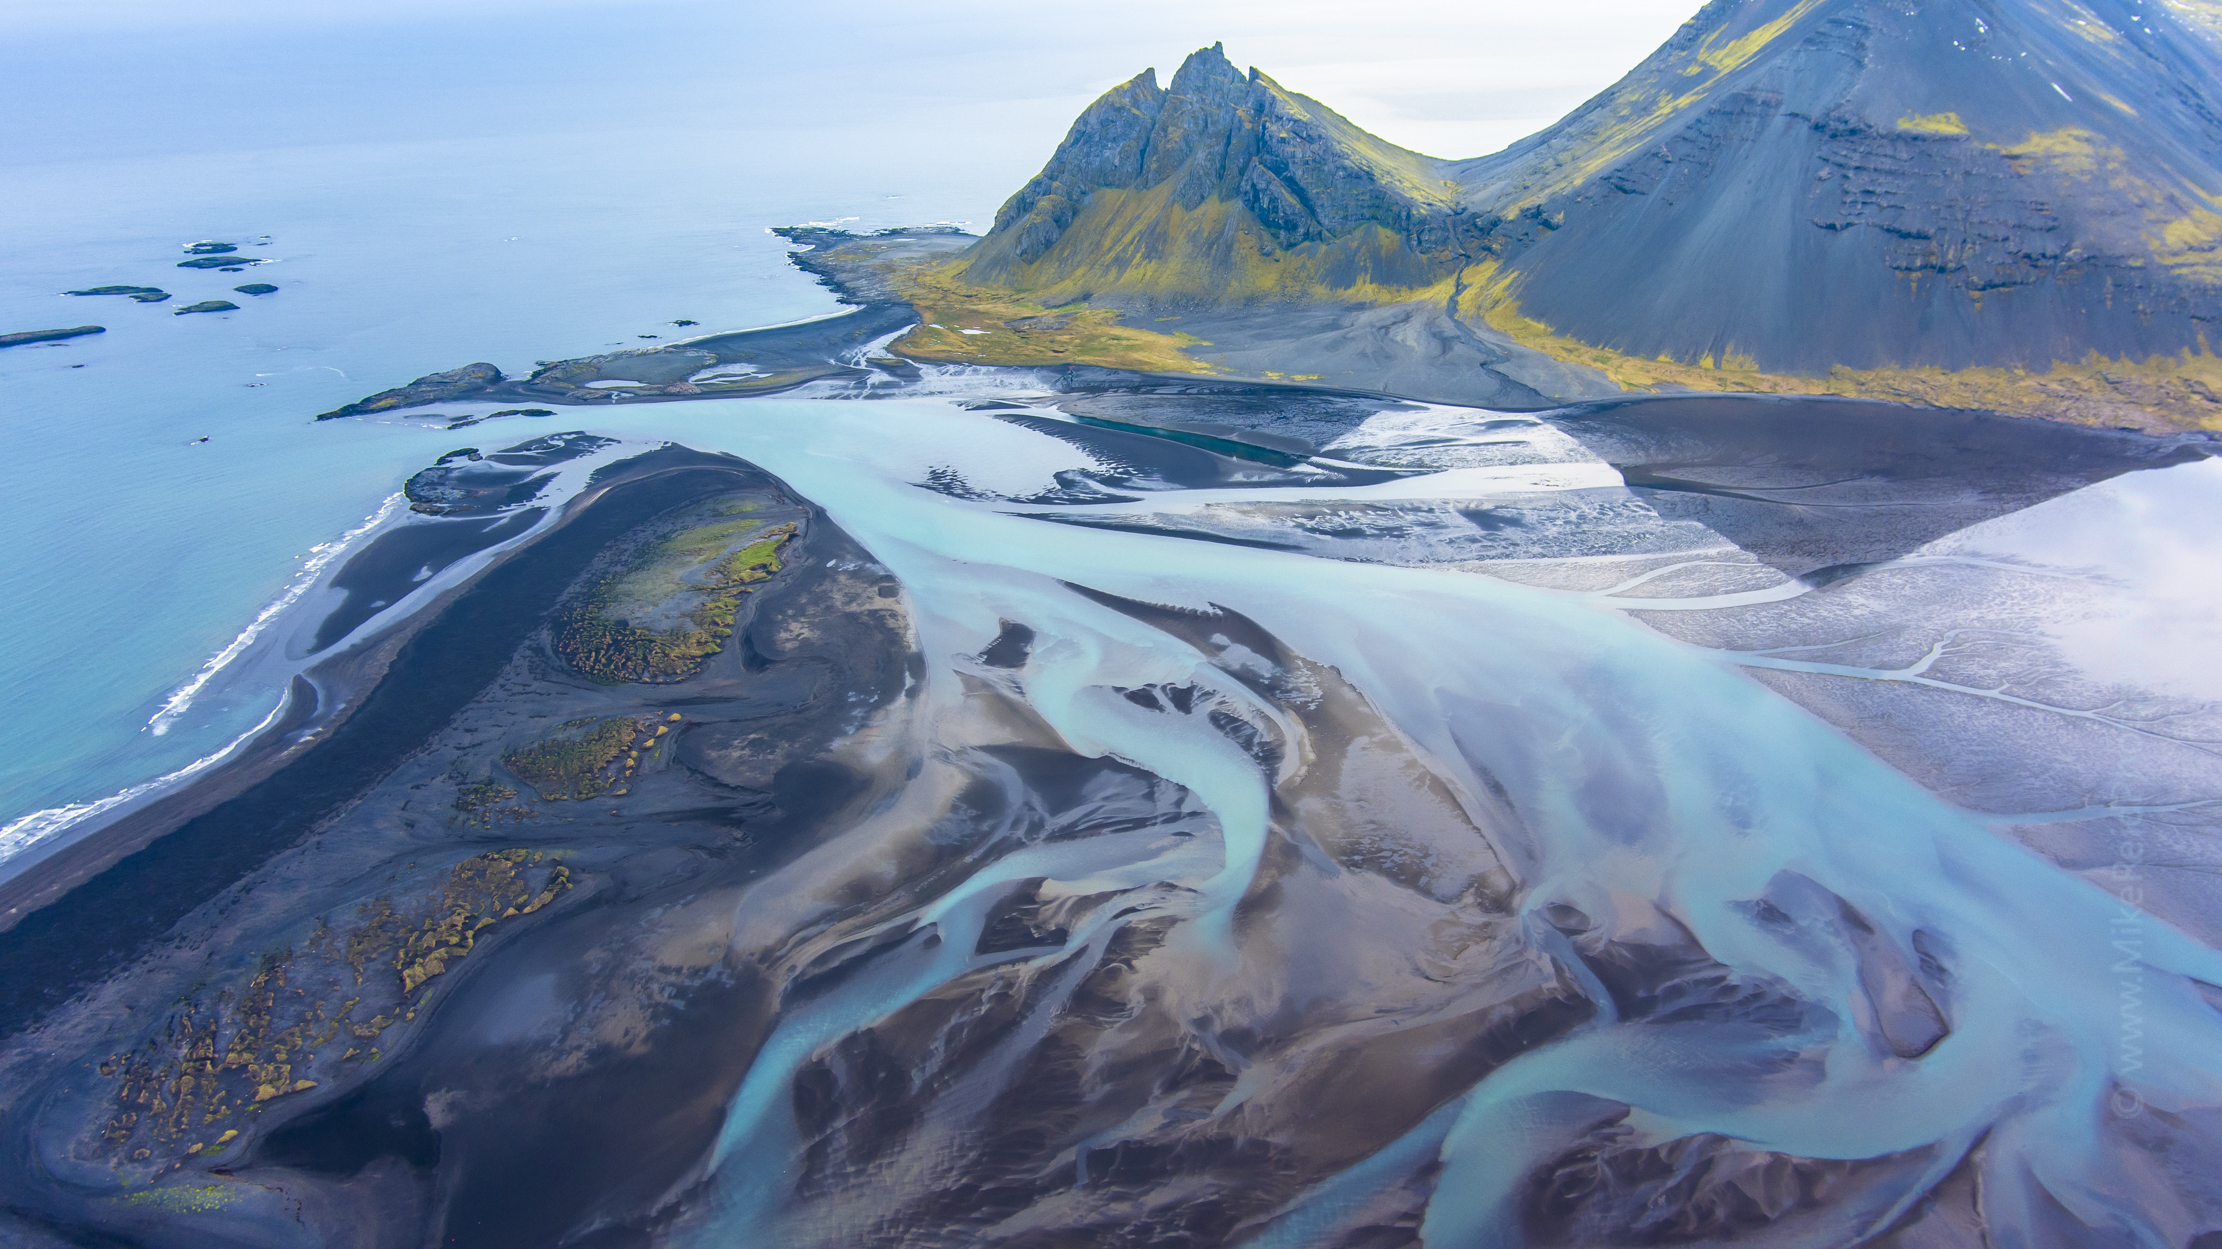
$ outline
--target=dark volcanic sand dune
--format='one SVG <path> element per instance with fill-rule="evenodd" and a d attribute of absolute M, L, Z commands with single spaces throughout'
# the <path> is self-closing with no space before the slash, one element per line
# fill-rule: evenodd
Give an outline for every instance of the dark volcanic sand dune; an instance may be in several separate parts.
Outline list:
<path fill-rule="evenodd" d="M 1553 421 L 1622 473 L 1631 489 L 1667 517 L 1701 522 L 1745 550 L 1793 575 L 1895 558 L 1944 535 L 2127 472 L 2195 461 L 2211 453 L 2205 440 L 2187 442 L 1985 413 L 1927 409 L 1853 400 L 1746 396 L 1670 396 L 1598 403 Z"/>
<path fill-rule="evenodd" d="M 346 1243 L 414 1243 L 435 1228 L 443 1245 L 544 1245 L 611 1218 L 637 1228 L 707 1149 L 769 1011 L 768 985 L 746 967 L 637 945 L 672 906 L 699 925 L 703 900 L 803 850 L 886 781 L 823 755 L 862 708 L 896 699 L 912 672 L 891 581 L 837 531 L 745 464 L 670 448 L 603 470 L 611 488 L 566 524 L 497 565 L 403 647 L 375 692 L 325 740 L 270 779 L 193 820 L 26 919 L 0 941 L 8 1025 L 71 1038 L 102 1017 L 157 1024 L 147 1050 L 165 1052 L 164 1010 L 214 1012 L 231 1054 L 256 1027 L 248 975 L 277 940 L 302 986 L 320 939 L 303 918 L 323 914 L 355 949 L 366 905 L 438 884 L 457 855 L 522 844 L 559 856 L 572 886 L 532 868 L 571 904 L 525 920 L 490 913 L 468 961 L 371 1020 L 331 998 L 355 1044 L 279 1042 L 324 1091 L 234 1108 L 204 1128 L 205 1095 L 174 1137 L 148 1137 L 152 1111 L 114 1145 L 95 1130 L 121 1131 L 115 1081 L 62 1076 L 15 1100 L 5 1193 L 31 1217 L 95 1244 L 106 1226 L 133 1243 L 171 1243 L 161 1209 L 139 1216 L 90 1213 L 39 1177 L 54 1166 L 85 1177 L 166 1170 L 132 1146 L 188 1161 L 227 1127 L 252 1133 L 225 1153 L 225 1174 L 267 1177 L 292 1195 L 269 1218 L 301 1216 Z M 603 584 L 704 518 L 779 542 L 784 567 L 743 597 L 735 641 L 679 685 L 601 684 L 572 671 L 550 654 L 543 626 L 561 596 Z M 538 803 L 504 764 L 570 713 L 520 711 L 555 703 L 629 723 L 640 764 L 596 802 Z M 457 797 L 461 774 L 488 771 L 514 788 L 475 807 Z M 418 541 L 407 551 L 366 549 L 365 585 L 426 554 Z M 384 954 L 365 966 L 371 998 L 396 964 Z M 265 1215 L 242 1209 L 236 1234 L 258 1244 Z M 155 944 L 165 935 L 209 954 L 176 960 Z M 409 1028 L 433 988 L 452 1003 Z M 68 995 L 90 988 L 94 999 L 54 1013 Z M 108 1039 L 87 1062 L 133 1045 Z M 530 941 L 501 940 L 530 921 Z"/>

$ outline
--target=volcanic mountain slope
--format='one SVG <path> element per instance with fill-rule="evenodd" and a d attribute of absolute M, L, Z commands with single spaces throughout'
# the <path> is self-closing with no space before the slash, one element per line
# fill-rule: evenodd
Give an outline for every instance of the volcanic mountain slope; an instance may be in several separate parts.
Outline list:
<path fill-rule="evenodd" d="M 1714 0 L 1631 74 L 1554 126 L 1490 157 L 1447 162 L 1394 147 L 1255 70 L 1239 73 L 1216 46 L 1192 55 L 1165 89 L 1147 71 L 1091 105 L 1042 172 L 1010 199 L 983 240 L 935 277 L 944 287 L 1004 292 L 1045 308 L 1085 303 L 1181 321 L 1199 365 L 1256 375 L 1301 369 L 1347 385 L 1448 368 L 1486 377 L 1436 382 L 1445 399 L 1525 387 L 1545 400 L 1634 386 L 1859 394 L 2124 423 L 2222 426 L 2222 364 L 2211 352 L 2222 316 L 2222 7 L 2213 0 L 1938 0 Z M 903 345 L 913 355 L 982 358 L 994 345 L 928 326 Z"/>

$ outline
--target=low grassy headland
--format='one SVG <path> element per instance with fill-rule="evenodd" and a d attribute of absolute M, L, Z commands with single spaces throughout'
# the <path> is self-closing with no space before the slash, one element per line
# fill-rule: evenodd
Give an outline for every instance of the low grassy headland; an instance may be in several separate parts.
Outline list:
<path fill-rule="evenodd" d="M 1626 393 L 1710 392 L 1831 395 L 1941 407 L 2015 412 L 2074 422 L 2152 428 L 2222 428 L 2222 355 L 2188 349 L 2171 356 L 2108 358 L 2095 352 L 2042 367 L 1833 367 L 1821 376 L 1765 370 L 1741 352 L 1686 360 L 1632 355 L 1571 336 L 1522 311 L 1516 277 L 1493 261 L 1483 261 L 1430 288 L 1350 292 L 1375 307 L 1405 304 L 1445 309 L 1468 326 L 1485 327 L 1556 361 L 1595 370 Z M 1033 292 L 969 282 L 962 262 L 881 266 L 888 284 L 913 306 L 921 324 L 890 347 L 897 354 L 919 361 L 1009 366 L 1081 364 L 1148 372 L 1226 376 L 1229 370 L 1198 355 L 1211 341 L 1186 333 L 1165 334 L 1126 323 L 1121 312 L 1079 301 L 1051 306 L 1029 300 Z M 1319 375 L 1261 371 L 1264 381 L 1315 380 Z M 1208 309 L 1184 318 L 1211 333 Z"/>
<path fill-rule="evenodd" d="M 782 570 L 781 550 L 798 533 L 795 522 L 767 526 L 763 520 L 737 513 L 755 509 L 757 503 L 728 503 L 638 552 L 631 560 L 596 582 L 574 605 L 560 614 L 551 639 L 556 654 L 580 673 L 602 682 L 671 683 L 693 676 L 730 638 L 741 599 Z"/>
<path fill-rule="evenodd" d="M 1190 348 L 1210 344 L 1184 332 L 1164 333 L 1123 323 L 1121 312 L 1078 304 L 1054 308 L 1030 302 L 1009 291 L 966 283 L 949 268 L 898 270 L 900 288 L 918 313 L 921 324 L 891 347 L 899 355 L 923 361 L 1009 365 L 1055 365 L 1077 363 L 1147 372 L 1211 373 L 1219 370 L 1187 354 Z"/>
<path fill-rule="evenodd" d="M 298 943 L 266 952 L 248 975 L 204 984 L 171 1007 L 163 1024 L 139 1043 L 98 1063 L 97 1074 L 112 1087 L 113 1107 L 100 1134 L 118 1167 L 150 1172 L 169 1168 L 174 1159 L 227 1148 L 261 1105 L 340 1077 L 380 1057 L 380 1035 L 416 1015 L 416 991 L 469 954 L 481 933 L 499 922 L 539 910 L 570 886 L 569 871 L 540 851 L 507 848 L 464 859 L 405 896 L 382 895 L 319 919 Z"/>
<path fill-rule="evenodd" d="M 443 402 L 469 400 L 504 380 L 501 372 L 494 364 L 476 362 L 460 368 L 426 375 L 404 386 L 383 391 L 317 416 L 318 421 Z"/>

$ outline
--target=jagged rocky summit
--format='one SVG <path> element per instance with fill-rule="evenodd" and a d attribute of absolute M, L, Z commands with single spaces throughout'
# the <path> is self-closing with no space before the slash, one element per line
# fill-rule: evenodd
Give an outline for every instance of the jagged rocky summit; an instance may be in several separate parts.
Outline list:
<path fill-rule="evenodd" d="M 2222 310 L 2222 6 L 2211 0 L 2018 0 L 1997 4 L 1903 0 L 1714 0 L 1632 73 L 1555 125 L 1490 157 L 1446 161 L 1397 148 L 1257 71 L 1239 72 L 1216 45 L 1192 55 L 1164 88 L 1149 71 L 1107 93 L 1083 114 L 1043 171 L 1011 198 L 953 276 L 1052 307 L 1078 301 L 1193 319 L 1198 337 L 1229 340 L 1223 369 L 1302 368 L 1301 351 L 1382 371 L 1475 368 L 1551 399 L 1628 387 L 1845 393 L 2131 424 L 2222 427 L 2222 366 L 2212 353 Z M 1276 340 L 1263 312 L 1289 326 Z"/>

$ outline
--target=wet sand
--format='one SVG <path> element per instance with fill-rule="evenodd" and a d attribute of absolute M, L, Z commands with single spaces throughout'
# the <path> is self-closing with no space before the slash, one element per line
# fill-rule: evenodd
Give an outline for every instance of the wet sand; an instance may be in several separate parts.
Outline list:
<path fill-rule="evenodd" d="M 495 519 L 460 519 L 408 526 L 384 534 L 351 559 L 334 575 L 331 584 L 346 596 L 319 624 L 311 651 L 321 651 L 342 639 L 379 612 L 407 596 L 418 585 L 462 559 L 525 533 L 546 513 L 542 508 L 525 508 Z"/>

